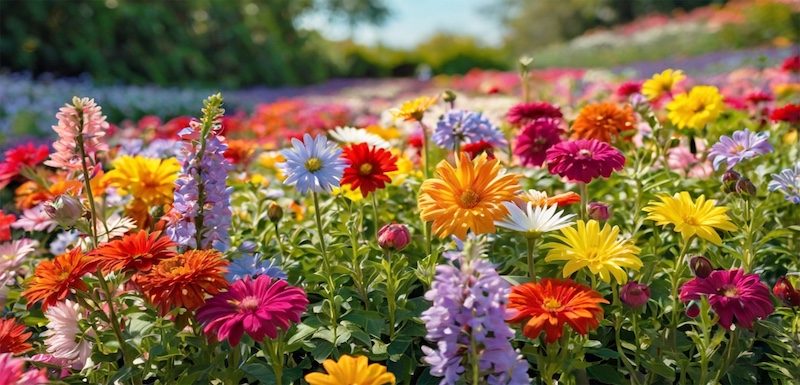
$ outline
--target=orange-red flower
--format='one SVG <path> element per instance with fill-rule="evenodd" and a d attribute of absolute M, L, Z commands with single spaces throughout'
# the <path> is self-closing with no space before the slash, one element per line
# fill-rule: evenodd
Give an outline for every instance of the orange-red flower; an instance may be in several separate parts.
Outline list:
<path fill-rule="evenodd" d="M 65 298 L 74 290 L 87 291 L 88 287 L 82 278 L 86 274 L 95 271 L 97 266 L 97 260 L 83 253 L 79 246 L 68 252 L 57 256 L 53 261 L 43 261 L 37 265 L 32 281 L 28 285 L 28 289 L 21 294 L 28 300 L 28 308 L 42 299 L 42 310 L 44 311 L 50 306 Z"/>
<path fill-rule="evenodd" d="M 173 307 L 183 307 L 189 310 L 195 310 L 205 303 L 205 294 L 217 294 L 229 285 L 223 276 L 229 263 L 220 252 L 213 250 L 190 250 L 185 253 L 161 260 L 147 273 L 136 277 L 135 281 L 140 287 L 147 298 L 154 304 L 158 306 L 162 315 L 168 313 Z"/>
<path fill-rule="evenodd" d="M 534 340 L 544 330 L 546 334 L 546 343 L 552 343 L 558 340 L 562 335 L 563 327 L 565 323 L 578 333 L 583 335 L 587 334 L 589 328 L 596 328 L 603 317 L 603 311 L 598 303 L 609 303 L 600 293 L 570 279 L 564 280 L 546 278 L 537 283 L 527 283 L 512 287 L 509 297 L 508 309 L 517 310 L 516 314 L 506 320 L 510 323 L 517 323 L 526 322 L 522 334 Z"/>
<path fill-rule="evenodd" d="M 633 113 L 632 107 L 628 105 L 622 110 L 612 103 L 593 103 L 582 108 L 572 127 L 573 134 L 572 139 L 595 139 L 610 143 L 612 138 L 620 135 L 623 131 L 634 130 L 635 119 Z"/>
<path fill-rule="evenodd" d="M 32 344 L 26 343 L 32 332 L 25 333 L 25 326 L 16 323 L 14 318 L 9 319 L 0 319 L 0 353 L 6 353 L 21 354 L 29 351 L 33 349 Z"/>
<path fill-rule="evenodd" d="M 145 272 L 150 270 L 155 262 L 176 256 L 176 252 L 169 249 L 177 245 L 169 237 L 161 236 L 161 232 L 157 231 L 149 234 L 143 230 L 135 234 L 127 234 L 123 238 L 106 243 L 91 253 L 92 256 L 97 258 L 103 271 L 107 272 L 133 269 L 140 272 Z"/>
<path fill-rule="evenodd" d="M 341 182 L 342 185 L 349 184 L 352 190 L 360 189 L 362 196 L 365 197 L 370 193 L 378 189 L 383 189 L 386 183 L 391 183 L 391 178 L 385 173 L 398 170 L 397 163 L 397 157 L 390 152 L 381 148 L 371 147 L 366 143 L 360 143 L 351 146 L 345 147 L 343 151 L 343 157 L 350 162 L 350 166 L 344 169 L 344 173 Z"/>
<path fill-rule="evenodd" d="M 246 169 L 249 165 L 252 159 L 252 156 L 255 151 L 255 143 L 251 141 L 239 139 L 230 139 L 225 142 L 228 146 L 222 155 L 232 164 L 240 166 L 242 169 Z"/>
<path fill-rule="evenodd" d="M 75 180 L 66 180 L 63 176 L 59 176 L 57 180 L 48 187 L 33 181 L 28 181 L 19 186 L 15 191 L 16 198 L 15 199 L 17 208 L 21 210 L 31 208 L 40 203 L 50 200 L 59 195 L 67 193 L 74 196 L 78 196 L 83 186 L 82 182 Z"/>

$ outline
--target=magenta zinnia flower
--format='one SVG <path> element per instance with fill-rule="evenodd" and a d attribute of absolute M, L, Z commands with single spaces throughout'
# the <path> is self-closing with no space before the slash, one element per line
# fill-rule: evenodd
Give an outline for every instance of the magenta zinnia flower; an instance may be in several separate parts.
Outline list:
<path fill-rule="evenodd" d="M 533 102 L 529 103 L 521 103 L 511 108 L 508 112 L 507 119 L 510 124 L 517 126 L 522 126 L 541 118 L 562 118 L 563 115 L 559 108 L 552 105 L 546 102 Z"/>
<path fill-rule="evenodd" d="M 534 121 L 526 125 L 523 129 L 518 139 L 514 150 L 514 154 L 519 156 L 521 163 L 526 166 L 530 166 L 541 167 L 546 158 L 546 151 L 551 147 L 561 141 L 560 135 L 561 131 L 555 119 L 543 118 Z"/>
<path fill-rule="evenodd" d="M 298 287 L 289 286 L 286 281 L 262 275 L 253 280 L 248 274 L 244 279 L 236 281 L 229 287 L 227 292 L 223 292 L 209 299 L 197 312 L 196 317 L 199 322 L 207 324 L 204 329 L 205 334 L 216 332 L 218 341 L 227 339 L 232 346 L 237 346 L 245 331 L 254 341 L 261 341 L 266 336 L 273 338 L 277 337 L 278 329 L 287 330 L 290 325 L 289 321 L 298 322 L 308 303 L 305 291 Z"/>
<path fill-rule="evenodd" d="M 759 281 L 759 276 L 755 274 L 746 274 L 740 269 L 727 271 L 721 270 L 714 271 L 706 278 L 695 278 L 682 286 L 680 297 L 681 301 L 700 300 L 702 296 L 706 296 L 713 311 L 719 315 L 719 324 L 723 327 L 730 330 L 733 323 L 748 329 L 752 329 L 752 323 L 757 318 L 765 318 L 773 313 L 774 309 L 768 287 Z"/>
<path fill-rule="evenodd" d="M 625 157 L 621 152 L 607 143 L 594 139 L 584 140 L 580 140 L 561 142 L 548 149 L 546 160 L 551 174 L 557 174 L 570 180 L 588 183 L 593 179 L 598 177 L 609 178 L 612 172 L 621 170 L 625 163 Z"/>

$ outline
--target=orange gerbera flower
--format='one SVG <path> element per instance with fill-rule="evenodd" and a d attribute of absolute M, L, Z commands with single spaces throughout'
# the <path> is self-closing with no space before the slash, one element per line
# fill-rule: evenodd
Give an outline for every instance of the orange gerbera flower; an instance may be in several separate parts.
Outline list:
<path fill-rule="evenodd" d="M 195 310 L 205 303 L 205 294 L 217 294 L 229 285 L 223 276 L 227 269 L 228 261 L 224 259 L 222 254 L 215 250 L 190 250 L 185 253 L 161 260 L 147 273 L 136 277 L 135 281 L 141 288 L 146 297 L 154 304 L 158 306 L 161 314 L 165 315 L 174 307 L 183 307 L 189 310 Z"/>
<path fill-rule="evenodd" d="M 472 160 L 462 151 L 456 160 L 456 168 L 452 167 L 445 159 L 436 166 L 436 172 L 439 178 L 432 178 L 423 182 L 418 200 L 422 221 L 433 221 L 432 232 L 443 238 L 452 234 L 461 239 L 466 239 L 467 229 L 476 234 L 492 233 L 496 231 L 494 222 L 502 220 L 508 212 L 502 202 L 513 201 L 519 188 L 519 174 L 507 174 L 497 159 L 489 160 L 485 153 Z"/>
<path fill-rule="evenodd" d="M 564 281 L 557 279 L 545 278 L 537 283 L 527 283 L 512 287 L 507 308 L 518 311 L 515 315 L 506 320 L 510 323 L 517 323 L 526 322 L 522 334 L 534 340 L 544 330 L 546 334 L 546 343 L 552 343 L 556 341 L 562 336 L 563 326 L 566 323 L 574 330 L 583 335 L 587 334 L 589 328 L 596 328 L 603 317 L 603 311 L 598 303 L 609 303 L 600 293 L 569 279 Z"/>
<path fill-rule="evenodd" d="M 32 345 L 26 342 L 32 334 L 32 332 L 25 333 L 25 326 L 16 323 L 14 318 L 9 319 L 0 319 L 0 353 L 6 353 L 21 354 L 29 351 L 33 349 Z"/>
<path fill-rule="evenodd" d="M 635 119 L 633 113 L 632 107 L 628 105 L 623 109 L 618 108 L 615 104 L 605 102 L 601 104 L 595 103 L 583 107 L 572 126 L 573 135 L 572 139 L 595 139 L 610 143 L 612 138 L 618 136 L 624 131 L 634 130 Z"/>
<path fill-rule="evenodd" d="M 149 234 L 143 230 L 135 234 L 127 234 L 122 238 L 104 244 L 89 254 L 97 258 L 104 272 L 119 271 L 133 269 L 142 272 L 149 271 L 155 262 L 176 256 L 176 252 L 169 249 L 177 245 L 169 237 L 161 236 L 161 232 L 157 231 Z"/>
<path fill-rule="evenodd" d="M 43 261 L 37 265 L 32 281 L 28 285 L 28 289 L 21 294 L 28 300 L 28 308 L 42 299 L 42 310 L 46 311 L 48 307 L 67 297 L 73 290 L 88 291 L 88 286 L 82 280 L 83 276 L 96 270 L 97 260 L 83 254 L 79 246 L 68 252 L 57 256 L 53 261 Z"/>
<path fill-rule="evenodd" d="M 252 156 L 255 151 L 255 144 L 253 141 L 238 139 L 230 139 L 225 142 L 228 146 L 222 155 L 232 164 L 240 166 L 243 169 L 247 169 L 252 160 Z"/>
<path fill-rule="evenodd" d="M 72 180 L 65 180 L 62 175 L 61 179 L 47 187 L 33 181 L 28 181 L 19 186 L 15 191 L 16 198 L 15 199 L 17 208 L 21 210 L 29 209 L 45 201 L 50 200 L 59 195 L 67 193 L 70 195 L 77 196 L 79 195 L 83 185 L 80 181 Z"/>

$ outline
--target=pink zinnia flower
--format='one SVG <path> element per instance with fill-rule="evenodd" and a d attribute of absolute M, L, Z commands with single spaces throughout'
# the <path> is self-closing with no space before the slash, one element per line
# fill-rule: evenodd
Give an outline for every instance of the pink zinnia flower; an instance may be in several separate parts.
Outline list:
<path fill-rule="evenodd" d="M 0 163 L 0 190 L 6 186 L 20 174 L 20 169 L 24 166 L 28 166 L 33 167 L 44 161 L 49 155 L 49 146 L 43 145 L 36 147 L 31 141 L 24 145 L 20 145 L 10 149 L 5 152 L 5 160 Z"/>
<path fill-rule="evenodd" d="M 197 312 L 196 317 L 199 322 L 206 324 L 204 331 L 207 335 L 215 332 L 219 341 L 227 339 L 232 346 L 237 346 L 245 331 L 254 341 L 261 341 L 266 336 L 273 338 L 277 338 L 278 328 L 287 331 L 290 325 L 289 321 L 298 322 L 308 303 L 307 295 L 302 288 L 290 286 L 286 281 L 269 277 L 265 275 L 260 275 L 254 280 L 247 276 L 242 280 L 235 281 L 227 290 L 209 299 Z"/>
<path fill-rule="evenodd" d="M 588 183 L 593 179 L 601 176 L 607 179 L 615 171 L 621 170 L 625 163 L 625 157 L 621 152 L 607 143 L 594 139 L 582 140 L 560 142 L 546 151 L 546 160 L 551 174 L 557 174 L 570 180 Z"/>
<path fill-rule="evenodd" d="M 514 150 L 514 154 L 519 156 L 521 163 L 526 166 L 530 166 L 541 167 L 546 158 L 546 151 L 554 145 L 562 141 L 560 136 L 561 130 L 558 125 L 556 120 L 548 118 L 538 119 L 526 125 L 520 134 Z"/>
<path fill-rule="evenodd" d="M 28 371 L 24 371 L 26 360 L 22 358 L 14 358 L 12 353 L 0 353 L 0 374 L 3 374 L 0 378 L 0 385 L 25 385 L 44 384 L 49 382 L 44 369 L 38 369 L 32 368 Z"/>
<path fill-rule="evenodd" d="M 641 93 L 642 86 L 642 82 L 638 81 L 630 81 L 624 83 L 620 85 L 616 92 L 618 96 L 626 98 L 636 93 Z"/>
<path fill-rule="evenodd" d="M 759 281 L 759 276 L 755 274 L 746 274 L 741 270 L 736 269 L 728 271 L 722 270 L 713 271 L 706 279 L 695 278 L 683 285 L 681 289 L 680 300 L 686 302 L 693 300 L 700 300 L 702 296 L 706 296 L 713 311 L 719 315 L 719 325 L 730 330 L 733 323 L 750 330 L 755 319 L 760 318 L 765 318 L 775 311 L 772 302 L 769 289 Z"/>
<path fill-rule="evenodd" d="M 105 135 L 110 126 L 105 117 L 101 112 L 101 108 L 92 99 L 73 97 L 73 105 L 66 104 L 56 116 L 59 123 L 51 128 L 59 135 L 60 139 L 53 144 L 55 151 L 45 163 L 46 165 L 57 168 L 66 168 L 70 170 L 79 170 L 82 166 L 81 157 L 79 153 L 77 138 L 82 135 L 84 142 L 84 148 L 88 166 L 94 166 L 96 162 L 95 154 L 99 151 L 108 151 L 108 145 L 100 142 L 99 138 Z"/>
<path fill-rule="evenodd" d="M 529 103 L 521 103 L 513 107 L 508 111 L 507 118 L 508 122 L 513 125 L 520 126 L 525 125 L 535 120 L 542 118 L 562 118 L 563 115 L 559 108 L 552 105 L 546 102 L 533 102 Z"/>

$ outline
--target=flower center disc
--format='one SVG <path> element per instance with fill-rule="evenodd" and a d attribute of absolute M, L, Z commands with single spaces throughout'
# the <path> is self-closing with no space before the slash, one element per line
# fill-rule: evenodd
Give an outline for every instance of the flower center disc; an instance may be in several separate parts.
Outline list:
<path fill-rule="evenodd" d="M 687 216 L 683 218 L 683 219 L 686 224 L 693 226 L 698 226 L 699 224 L 698 220 L 693 216 Z"/>
<path fill-rule="evenodd" d="M 247 310 L 251 311 L 257 309 L 259 305 L 259 302 L 257 298 L 250 296 L 248 296 L 241 301 L 239 305 L 239 308 L 243 310 Z"/>
<path fill-rule="evenodd" d="M 304 165 L 307 170 L 312 173 L 321 169 L 322 167 L 322 162 L 317 158 L 311 158 L 306 161 Z"/>
<path fill-rule="evenodd" d="M 472 208 L 478 204 L 480 196 L 474 191 L 470 189 L 466 189 L 462 194 L 460 198 L 462 205 L 466 208 Z"/>
<path fill-rule="evenodd" d="M 544 305 L 545 310 L 549 311 L 553 311 L 561 307 L 561 303 L 558 300 L 551 298 L 545 300 L 543 305 Z"/>
<path fill-rule="evenodd" d="M 718 295 L 723 295 L 727 297 L 736 297 L 738 294 L 738 290 L 736 286 L 730 285 L 725 285 L 718 290 Z"/>
<path fill-rule="evenodd" d="M 370 175 L 373 169 L 373 166 L 369 163 L 364 163 L 359 167 L 359 171 L 361 175 Z"/>
<path fill-rule="evenodd" d="M 593 154 L 593 152 L 587 149 L 582 149 L 578 151 L 579 156 L 581 156 L 587 158 L 592 158 Z"/>

